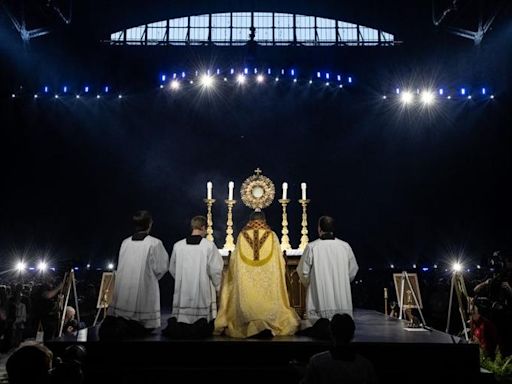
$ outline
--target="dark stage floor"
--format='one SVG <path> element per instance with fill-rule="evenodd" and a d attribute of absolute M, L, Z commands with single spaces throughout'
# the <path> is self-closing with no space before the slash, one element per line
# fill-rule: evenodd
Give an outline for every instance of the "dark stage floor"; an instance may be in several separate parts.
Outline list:
<path fill-rule="evenodd" d="M 149 379 L 159 379 L 165 377 L 173 377 L 178 380 L 205 379 L 216 377 L 226 382 L 239 382 L 242 374 L 248 381 L 275 380 L 282 382 L 298 382 L 297 368 L 290 361 L 306 364 L 310 356 L 329 348 L 329 342 L 316 340 L 301 336 L 275 337 L 269 340 L 247 339 L 235 339 L 219 336 L 203 340 L 169 340 L 161 336 L 159 330 L 144 339 L 125 340 L 118 342 L 103 342 L 98 340 L 96 327 L 81 331 L 79 338 L 67 337 L 49 342 L 49 347 L 58 355 L 68 345 L 78 343 L 86 345 L 88 353 L 86 368 L 90 378 L 111 378 L 111 382 L 134 383 Z M 356 333 L 353 345 L 357 351 L 372 361 L 382 382 L 395 381 L 400 377 L 408 378 L 416 382 L 430 382 L 434 380 L 463 380 L 477 382 L 480 374 L 479 363 L 479 347 L 475 344 L 467 344 L 459 338 L 437 331 L 418 330 L 410 331 L 404 329 L 405 322 L 368 310 L 355 310 Z"/>

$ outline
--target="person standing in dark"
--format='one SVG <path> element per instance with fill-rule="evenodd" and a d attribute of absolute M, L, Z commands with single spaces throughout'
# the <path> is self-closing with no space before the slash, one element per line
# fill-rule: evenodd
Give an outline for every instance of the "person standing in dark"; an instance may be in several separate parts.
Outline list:
<path fill-rule="evenodd" d="M 38 286 L 33 293 L 34 328 L 37 332 L 40 324 L 43 329 L 45 341 L 56 337 L 58 333 L 59 313 L 59 303 L 58 296 L 63 287 L 63 281 L 57 285 L 52 277 L 47 276 L 45 282 Z"/>

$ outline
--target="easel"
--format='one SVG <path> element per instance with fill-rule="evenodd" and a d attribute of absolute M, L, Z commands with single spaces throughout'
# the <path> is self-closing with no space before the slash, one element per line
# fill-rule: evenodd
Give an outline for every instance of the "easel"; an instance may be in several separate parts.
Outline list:
<path fill-rule="evenodd" d="M 65 274 L 63 282 L 63 287 L 61 293 L 65 298 L 64 303 L 61 302 L 61 310 L 60 323 L 58 337 L 61 337 L 62 335 L 66 313 L 66 309 L 68 305 L 69 299 L 71 292 L 71 288 L 73 288 L 73 292 L 77 321 L 80 325 L 80 319 L 78 303 L 78 299 L 76 287 L 76 281 L 73 268 L 70 271 Z"/>
<path fill-rule="evenodd" d="M 406 271 L 402 271 L 400 278 L 400 287 L 399 308 L 400 312 L 399 319 L 402 320 L 404 312 L 413 308 L 417 308 L 419 312 L 421 319 L 423 328 L 427 326 L 421 309 L 421 304 L 420 304 L 410 280 L 409 275 Z M 404 307 L 404 297 L 406 282 L 411 290 L 408 290 L 408 302 Z M 411 295 L 414 301 L 414 304 L 411 303 L 410 297 Z M 412 318 L 408 320 L 412 323 Z"/>
<path fill-rule="evenodd" d="M 114 272 L 103 272 L 102 278 L 98 300 L 97 307 L 98 310 L 93 323 L 93 326 L 96 326 L 101 312 L 103 309 L 103 318 L 104 320 L 107 314 L 107 310 L 111 301 L 112 295 L 112 290 L 115 277 Z"/>
<path fill-rule="evenodd" d="M 451 282 L 450 295 L 448 312 L 447 321 L 446 332 L 448 334 L 451 320 L 451 314 L 453 298 L 454 289 L 457 297 L 459 309 L 465 337 L 466 341 L 470 341 L 469 340 L 468 330 L 466 326 L 467 322 L 467 317 L 462 300 L 462 294 L 468 300 L 469 300 L 465 284 L 462 273 L 458 271 L 453 271 Z"/>

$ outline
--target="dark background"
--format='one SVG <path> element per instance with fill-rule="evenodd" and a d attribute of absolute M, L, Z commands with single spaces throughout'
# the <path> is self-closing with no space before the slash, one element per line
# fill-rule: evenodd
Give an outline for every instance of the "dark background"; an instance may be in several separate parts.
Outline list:
<path fill-rule="evenodd" d="M 137 209 L 148 209 L 154 214 L 154 235 L 162 239 L 170 252 L 172 243 L 187 234 L 190 216 L 205 213 L 204 199 L 208 179 L 214 183 L 214 224 L 217 245 L 222 248 L 225 234 L 227 183 L 233 179 L 239 202 L 234 209 L 236 235 L 251 211 L 240 202 L 239 185 L 258 167 L 276 183 L 276 195 L 280 197 L 282 181 L 290 183 L 289 196 L 296 201 L 300 196 L 300 182 L 308 182 L 310 240 L 316 237 L 315 220 L 323 213 L 337 218 L 337 235 L 351 244 L 361 267 L 429 265 L 460 258 L 476 265 L 496 250 L 510 246 L 512 140 L 511 115 L 512 21 L 510 7 L 503 10 L 479 46 L 432 25 L 430 1 L 217 2 L 197 1 L 83 1 L 74 2 L 72 24 L 64 25 L 41 3 L 30 1 L 26 20 L 51 26 L 52 33 L 23 44 L 4 11 L 0 7 L 0 159 L 2 166 L 0 233 L 0 260 L 7 270 L 19 257 L 34 261 L 44 256 L 54 265 L 72 262 L 102 267 L 116 258 L 120 242 L 131 233 L 131 216 Z M 163 19 L 204 13 L 247 10 L 279 11 L 328 17 L 382 29 L 404 43 L 393 47 L 119 47 L 102 43 L 113 31 Z M 296 68 L 300 81 L 239 88 L 224 84 L 209 94 L 187 87 L 176 94 L 158 88 L 160 73 L 246 67 Z M 382 94 L 392 94 L 396 87 L 455 89 L 464 86 L 476 93 L 484 85 L 497 97 L 493 100 L 475 96 L 473 100 L 442 100 L 431 110 L 415 107 L 405 110 L 390 98 L 382 101 Z M 65 97 L 32 99 L 43 85 L 76 89 L 86 84 L 95 89 L 109 83 L 113 95 L 102 99 Z M 353 75 L 355 84 L 342 90 L 305 83 L 316 70 Z M 300 205 L 294 200 L 288 208 L 292 246 L 297 247 L 300 240 Z M 474 9 L 469 5 L 447 21 L 476 29 Z M 276 202 L 266 210 L 272 227 L 280 234 L 280 207 Z"/>

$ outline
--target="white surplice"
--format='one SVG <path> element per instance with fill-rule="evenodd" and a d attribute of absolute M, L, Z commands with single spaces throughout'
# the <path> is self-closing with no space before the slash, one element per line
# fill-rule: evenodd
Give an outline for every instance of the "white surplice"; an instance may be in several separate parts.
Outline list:
<path fill-rule="evenodd" d="M 326 318 L 331 319 L 336 313 L 347 313 L 353 316 L 352 300 L 350 282 L 356 277 L 358 266 L 354 254 L 349 244 L 336 238 L 327 240 L 318 239 L 308 244 L 305 249 L 297 268 L 297 272 L 301 281 L 307 288 L 305 317 L 313 323 L 320 318 Z"/>
<path fill-rule="evenodd" d="M 171 317 L 176 317 L 178 322 L 192 324 L 202 317 L 210 321 L 216 317 L 217 311 L 216 296 L 220 288 L 224 263 L 222 257 L 213 241 L 202 238 L 199 244 L 187 244 L 187 238 L 175 243 L 172 251 L 169 271 L 175 280 L 175 286 L 173 298 L 173 307 Z"/>
<path fill-rule="evenodd" d="M 156 328 L 161 326 L 159 279 L 167 272 L 169 263 L 169 256 L 160 240 L 148 235 L 142 240 L 134 240 L 130 237 L 124 240 L 120 249 L 118 265 L 115 275 L 115 285 L 112 302 L 109 308 L 109 314 L 140 322 L 146 328 Z"/>

